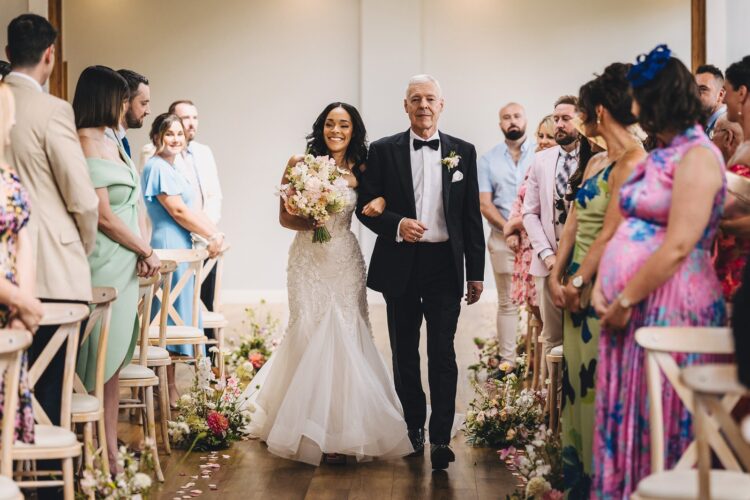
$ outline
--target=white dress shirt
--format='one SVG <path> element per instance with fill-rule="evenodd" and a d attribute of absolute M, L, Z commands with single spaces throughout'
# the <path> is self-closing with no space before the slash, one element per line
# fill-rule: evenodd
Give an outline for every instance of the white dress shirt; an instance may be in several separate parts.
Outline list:
<path fill-rule="evenodd" d="M 441 145 L 436 151 L 425 145 L 417 151 L 414 147 L 414 139 L 423 140 L 410 129 L 409 150 L 416 211 L 417 219 L 428 228 L 419 242 L 430 242 L 434 243 L 447 241 L 449 237 L 445 216 L 442 190 L 443 176 L 442 168 L 447 168 L 442 165 Z M 395 240 L 400 242 L 404 240 L 400 234 L 400 222 Z M 440 140 L 437 130 L 428 140 Z"/>

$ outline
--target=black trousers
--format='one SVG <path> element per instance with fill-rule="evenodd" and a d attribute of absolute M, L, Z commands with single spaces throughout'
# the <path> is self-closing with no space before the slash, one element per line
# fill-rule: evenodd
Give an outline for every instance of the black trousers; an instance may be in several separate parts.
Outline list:
<path fill-rule="evenodd" d="M 60 425 L 61 415 L 62 385 L 64 371 L 67 340 L 58 351 L 33 388 L 34 394 L 51 421 L 53 425 Z M 49 325 L 40 327 L 34 335 L 33 340 L 28 352 L 30 367 L 36 361 L 59 327 L 59 325 Z M 62 498 L 62 488 L 58 487 L 42 488 L 37 489 L 39 499 L 57 499 Z M 38 461 L 38 469 L 43 470 L 60 470 L 62 466 L 60 461 L 56 460 Z M 85 304 L 87 302 L 40 299 L 44 303 L 75 302 Z"/>
<path fill-rule="evenodd" d="M 422 319 L 426 319 L 427 333 L 428 377 L 432 410 L 429 426 L 430 442 L 434 444 L 449 444 L 455 409 L 455 403 L 458 371 L 453 343 L 460 309 L 461 292 L 456 289 L 456 273 L 449 243 L 417 243 L 417 253 L 405 293 L 397 296 L 385 295 L 396 391 L 403 407 L 408 429 L 423 429 L 426 419 L 426 399 L 421 380 L 419 344 Z"/>

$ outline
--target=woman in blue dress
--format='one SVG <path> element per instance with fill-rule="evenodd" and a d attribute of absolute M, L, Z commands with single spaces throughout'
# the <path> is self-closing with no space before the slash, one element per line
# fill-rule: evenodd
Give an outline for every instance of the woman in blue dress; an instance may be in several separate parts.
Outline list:
<path fill-rule="evenodd" d="M 156 117 L 152 126 L 150 136 L 156 150 L 155 155 L 146 162 L 143 172 L 143 191 L 145 202 L 152 225 L 151 246 L 157 249 L 189 249 L 193 247 L 191 233 L 197 234 L 209 242 L 207 248 L 210 257 L 216 256 L 223 244 L 223 236 L 205 214 L 196 206 L 197 200 L 196 188 L 190 184 L 187 178 L 177 167 L 187 143 L 183 126 L 180 118 L 173 114 L 165 113 Z M 191 278 L 173 305 L 181 318 L 188 322 L 192 316 L 193 282 Z M 174 375 L 174 365 L 170 365 L 168 371 L 168 380 L 171 403 L 175 403 L 179 395 L 176 389 Z M 175 345 L 167 347 L 172 354 L 194 356 L 192 345 Z M 186 264 L 180 265 L 173 276 L 172 285 L 176 285 L 187 268 Z"/>

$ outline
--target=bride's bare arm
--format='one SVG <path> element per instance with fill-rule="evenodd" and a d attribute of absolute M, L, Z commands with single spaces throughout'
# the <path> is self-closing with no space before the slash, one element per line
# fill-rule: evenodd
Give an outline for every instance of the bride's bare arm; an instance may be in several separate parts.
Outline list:
<path fill-rule="evenodd" d="M 313 221 L 290 213 L 287 209 L 284 199 L 280 197 L 279 204 L 279 221 L 282 227 L 298 231 L 305 231 L 314 229 Z M 286 169 L 293 166 L 303 159 L 302 155 L 296 155 L 291 157 L 287 165 L 284 169 L 281 181 L 282 184 L 286 182 Z"/>

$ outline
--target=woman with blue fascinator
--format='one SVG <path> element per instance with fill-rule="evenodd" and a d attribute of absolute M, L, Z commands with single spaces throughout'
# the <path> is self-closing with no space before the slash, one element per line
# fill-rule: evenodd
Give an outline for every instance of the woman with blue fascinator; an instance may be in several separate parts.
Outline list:
<path fill-rule="evenodd" d="M 682 62 L 672 56 L 666 45 L 660 45 L 645 56 L 641 56 L 628 74 L 633 97 L 633 111 L 645 131 L 656 138 L 658 145 L 635 169 L 620 191 L 620 209 L 625 219 L 609 242 L 601 259 L 592 301 L 601 319 L 602 328 L 600 337 L 597 372 L 592 497 L 612 499 L 629 498 L 641 479 L 650 473 L 649 415 L 644 351 L 635 342 L 635 331 L 642 326 L 720 326 L 726 323 L 725 305 L 721 288 L 711 261 L 711 250 L 722 212 L 726 191 L 722 156 L 698 123 L 703 113 L 694 78 Z M 671 469 L 692 440 L 691 418 L 675 392 L 665 387 L 662 395 L 664 412 L 665 466 Z M 714 360 L 705 356 L 676 354 L 675 360 L 680 366 Z"/>

